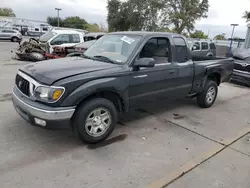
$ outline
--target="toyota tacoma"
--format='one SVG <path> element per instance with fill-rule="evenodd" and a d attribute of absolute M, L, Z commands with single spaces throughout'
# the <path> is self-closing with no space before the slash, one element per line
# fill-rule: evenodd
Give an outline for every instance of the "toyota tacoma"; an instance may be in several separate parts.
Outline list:
<path fill-rule="evenodd" d="M 166 99 L 170 100 L 187 97 L 192 98 L 196 97 L 198 105 L 203 108 L 208 108 L 215 102 L 218 91 L 218 86 L 223 82 L 230 81 L 234 66 L 234 60 L 230 58 L 208 57 L 192 57 L 186 41 L 182 35 L 170 33 L 146 32 L 116 32 L 107 34 L 97 41 L 79 57 L 70 57 L 29 64 L 18 70 L 13 89 L 13 104 L 17 112 L 26 120 L 32 124 L 44 127 L 49 128 L 55 125 L 70 125 L 78 138 L 83 141 L 89 143 L 97 143 L 107 138 L 112 132 L 120 115 L 128 111 L 133 108 L 137 108 L 141 105 L 161 99 Z"/>

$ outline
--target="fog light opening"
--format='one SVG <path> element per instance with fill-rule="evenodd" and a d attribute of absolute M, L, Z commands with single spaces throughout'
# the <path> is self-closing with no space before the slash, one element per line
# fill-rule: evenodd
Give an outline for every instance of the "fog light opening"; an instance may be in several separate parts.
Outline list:
<path fill-rule="evenodd" d="M 38 118 L 34 118 L 35 123 L 41 126 L 45 127 L 46 125 L 46 121 Z"/>

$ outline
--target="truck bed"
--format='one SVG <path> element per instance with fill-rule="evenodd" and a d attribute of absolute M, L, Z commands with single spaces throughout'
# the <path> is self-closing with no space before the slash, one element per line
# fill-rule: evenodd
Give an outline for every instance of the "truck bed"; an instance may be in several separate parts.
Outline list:
<path fill-rule="evenodd" d="M 212 56 L 196 56 L 192 55 L 192 60 L 195 61 L 201 61 L 216 60 L 220 60 L 229 59 L 226 57 Z"/>

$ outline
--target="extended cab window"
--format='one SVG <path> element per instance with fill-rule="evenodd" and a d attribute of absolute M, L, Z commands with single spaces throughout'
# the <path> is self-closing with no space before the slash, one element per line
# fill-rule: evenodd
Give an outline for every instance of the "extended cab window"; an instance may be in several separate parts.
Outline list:
<path fill-rule="evenodd" d="M 175 45 L 176 53 L 176 58 L 177 62 L 181 63 L 184 62 L 188 61 L 190 55 L 189 54 L 188 49 L 186 43 L 184 39 L 180 37 L 174 37 L 173 40 Z"/>
<path fill-rule="evenodd" d="M 51 45 L 60 45 L 66 43 L 70 43 L 70 38 L 68 34 L 62 34 L 60 35 L 59 35 L 51 41 Z"/>
<path fill-rule="evenodd" d="M 147 41 L 139 55 L 140 58 L 145 58 L 143 57 L 150 58 L 154 58 L 156 64 L 159 64 L 171 62 L 170 61 L 169 53 L 170 49 L 170 45 L 169 40 L 168 38 L 164 38 L 160 37 L 162 38 L 152 38 Z"/>
<path fill-rule="evenodd" d="M 206 42 L 201 42 L 202 50 L 208 50 L 208 43 Z"/>

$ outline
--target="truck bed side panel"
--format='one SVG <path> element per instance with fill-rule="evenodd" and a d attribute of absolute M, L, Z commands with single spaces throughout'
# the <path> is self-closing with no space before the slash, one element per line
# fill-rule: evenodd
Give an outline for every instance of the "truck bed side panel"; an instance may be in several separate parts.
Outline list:
<path fill-rule="evenodd" d="M 234 60 L 232 59 L 219 59 L 215 60 L 199 61 L 194 61 L 195 69 L 194 81 L 193 86 L 191 93 L 197 93 L 201 92 L 208 77 L 209 76 L 213 74 L 215 74 L 219 75 L 220 78 L 219 83 L 226 82 L 230 80 L 232 75 L 234 63 Z"/>

